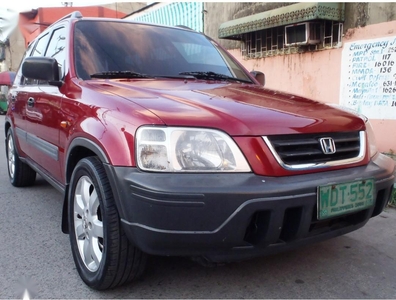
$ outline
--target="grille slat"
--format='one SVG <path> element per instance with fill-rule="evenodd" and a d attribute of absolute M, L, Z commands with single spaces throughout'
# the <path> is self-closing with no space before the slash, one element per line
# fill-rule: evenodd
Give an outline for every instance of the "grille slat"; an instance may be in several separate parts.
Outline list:
<path fill-rule="evenodd" d="M 277 141 L 273 142 L 273 145 L 278 147 L 291 146 L 295 146 L 308 145 L 306 146 L 312 145 L 316 145 L 317 143 L 317 141 L 313 140 L 309 140 L 293 141 L 288 140 L 284 141 Z"/>
<path fill-rule="evenodd" d="M 337 147 L 337 152 L 357 152 L 355 151 L 359 152 L 360 148 L 361 147 L 352 146 L 350 147 L 346 147 L 339 149 Z"/>
<path fill-rule="evenodd" d="M 359 132 L 337 132 L 335 133 L 303 134 L 271 136 L 267 137 L 271 144 L 275 152 L 283 162 L 288 165 L 315 164 L 355 158 L 359 156 L 361 144 Z M 324 154 L 320 142 L 320 138 L 333 138 L 336 150 L 335 154 Z"/>
<path fill-rule="evenodd" d="M 338 138 L 340 139 L 335 139 L 334 138 L 335 142 L 339 143 L 344 142 L 359 142 L 359 138 Z"/>
<path fill-rule="evenodd" d="M 287 151 L 281 152 L 282 157 L 295 157 L 300 156 L 315 155 L 319 155 L 324 154 L 321 151 L 317 150 L 315 151 L 302 151 L 296 152 L 298 151 L 292 152 L 285 152 Z"/>

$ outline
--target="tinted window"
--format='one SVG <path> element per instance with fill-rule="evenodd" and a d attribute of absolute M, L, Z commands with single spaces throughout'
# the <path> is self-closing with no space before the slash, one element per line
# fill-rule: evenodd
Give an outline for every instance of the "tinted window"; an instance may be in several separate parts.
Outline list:
<path fill-rule="evenodd" d="M 198 33 L 179 29 L 123 22 L 101 21 L 79 21 L 75 27 L 75 64 L 78 76 L 84 79 L 89 79 L 91 74 L 108 71 L 131 71 L 154 76 L 180 76 L 180 72 L 214 72 L 242 79 L 249 80 L 245 72 L 234 63 L 230 64 L 232 58 L 226 53 L 221 51 L 207 38 L 203 35 Z"/>
<path fill-rule="evenodd" d="M 47 34 L 45 35 L 39 39 L 36 45 L 32 54 L 30 55 L 35 57 L 38 56 L 44 56 L 44 54 L 48 44 L 49 34 Z"/>
<path fill-rule="evenodd" d="M 47 50 L 45 56 L 54 58 L 57 60 L 60 72 L 60 78 L 63 78 L 64 74 L 64 65 L 66 57 L 65 49 L 66 45 L 66 29 L 64 28 L 58 28 L 60 29 L 56 29 L 53 33 Z"/>
<path fill-rule="evenodd" d="M 18 72 L 16 74 L 15 82 L 20 84 L 24 84 L 25 79 L 26 80 L 22 75 L 22 70 L 21 65 L 25 58 L 29 56 L 32 51 L 34 43 L 30 43 L 28 46 L 27 50 L 25 52 L 20 64 L 18 68 Z"/>
<path fill-rule="evenodd" d="M 47 47 L 49 38 L 49 34 L 46 34 L 38 40 L 30 56 L 36 57 L 37 56 L 44 56 L 45 51 Z M 27 85 L 36 85 L 39 83 L 38 80 L 34 79 L 24 78 L 22 80 L 22 84 Z"/>

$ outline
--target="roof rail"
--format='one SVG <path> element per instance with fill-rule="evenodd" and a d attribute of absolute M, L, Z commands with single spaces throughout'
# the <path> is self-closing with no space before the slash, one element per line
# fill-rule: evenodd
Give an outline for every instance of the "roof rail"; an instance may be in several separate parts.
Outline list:
<path fill-rule="evenodd" d="M 74 11 L 73 13 L 72 11 L 70 18 L 82 18 L 83 16 L 81 12 L 79 11 Z"/>
<path fill-rule="evenodd" d="M 82 18 L 83 16 L 80 11 L 75 11 L 71 13 L 67 15 L 66 15 L 60 19 L 52 23 L 51 25 L 52 27 L 52 24 L 55 24 L 65 19 L 69 19 L 67 18 L 73 19 Z"/>

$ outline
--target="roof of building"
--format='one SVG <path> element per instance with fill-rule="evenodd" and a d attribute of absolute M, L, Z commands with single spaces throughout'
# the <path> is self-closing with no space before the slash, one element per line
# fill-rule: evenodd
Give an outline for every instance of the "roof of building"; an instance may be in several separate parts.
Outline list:
<path fill-rule="evenodd" d="M 73 12 L 74 11 L 80 11 L 84 17 L 95 17 L 118 18 L 123 18 L 126 14 L 122 12 L 111 9 L 101 6 L 87 6 L 83 7 L 43 7 L 20 13 L 19 23 L 19 27 L 21 32 L 25 39 L 25 47 L 36 37 L 42 32 L 49 26 L 56 21 L 60 19 L 64 16 Z"/>

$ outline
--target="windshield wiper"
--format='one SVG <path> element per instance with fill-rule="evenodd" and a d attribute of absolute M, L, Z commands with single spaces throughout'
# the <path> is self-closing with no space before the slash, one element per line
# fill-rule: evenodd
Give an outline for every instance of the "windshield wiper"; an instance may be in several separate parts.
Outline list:
<path fill-rule="evenodd" d="M 180 75 L 184 75 L 193 76 L 194 78 L 201 79 L 224 80 L 233 81 L 237 81 L 249 83 L 252 83 L 252 81 L 244 79 L 241 79 L 233 77 L 223 74 L 213 72 L 209 71 L 210 72 L 182 72 L 178 74 Z"/>
<path fill-rule="evenodd" d="M 143 74 L 130 71 L 108 71 L 106 72 L 102 72 L 89 75 L 92 78 L 113 79 L 118 78 L 150 78 L 152 77 L 144 74 Z"/>

